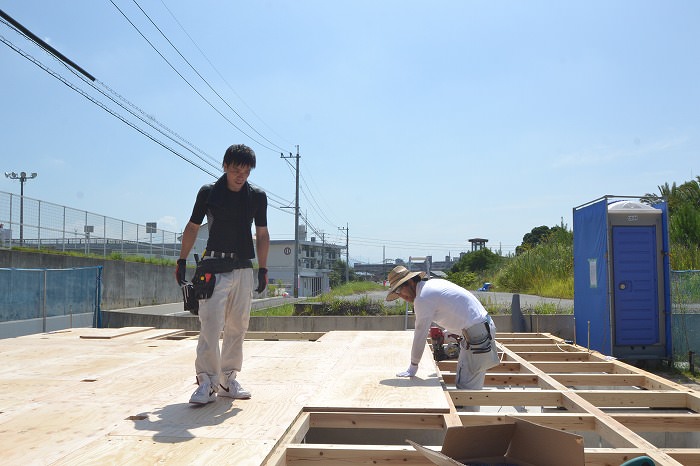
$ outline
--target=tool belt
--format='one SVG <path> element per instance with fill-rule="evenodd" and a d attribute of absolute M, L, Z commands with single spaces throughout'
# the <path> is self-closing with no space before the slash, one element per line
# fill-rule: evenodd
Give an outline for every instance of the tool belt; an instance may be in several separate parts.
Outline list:
<path fill-rule="evenodd" d="M 242 260 L 237 258 L 236 253 L 227 253 L 234 257 L 229 257 L 215 258 L 205 253 L 205 257 L 198 263 L 192 280 L 193 286 L 193 294 L 196 299 L 209 299 L 213 294 L 216 282 L 216 274 L 230 272 L 236 269 L 252 268 L 252 261 L 248 259 Z"/>
<path fill-rule="evenodd" d="M 200 272 L 217 273 L 225 273 L 230 272 L 236 269 L 248 268 L 252 268 L 252 261 L 249 259 L 240 259 L 233 253 L 225 253 L 230 255 L 226 257 L 220 257 L 205 255 L 203 259 L 197 263 L 197 267 L 195 273 L 196 274 Z"/>
<path fill-rule="evenodd" d="M 462 330 L 463 337 L 464 335 L 465 348 L 469 350 L 474 354 L 482 354 L 491 352 L 491 343 L 493 339 L 491 333 L 489 322 L 488 321 L 477 324 Z"/>

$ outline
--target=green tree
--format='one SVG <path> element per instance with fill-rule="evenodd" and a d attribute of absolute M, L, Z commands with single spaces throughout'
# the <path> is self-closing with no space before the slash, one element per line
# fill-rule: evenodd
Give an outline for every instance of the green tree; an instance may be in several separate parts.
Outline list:
<path fill-rule="evenodd" d="M 670 241 L 674 244 L 678 244 L 686 246 L 700 245 L 700 210 L 691 204 L 686 202 L 677 207 L 673 215 L 669 215 L 669 233 Z"/>
<path fill-rule="evenodd" d="M 486 271 L 498 265 L 503 258 L 499 255 L 486 248 L 482 248 L 482 249 L 464 254 L 456 264 L 454 264 L 450 270 L 452 273 L 465 272 L 470 272 L 474 273 Z"/>
<path fill-rule="evenodd" d="M 522 254 L 524 252 L 533 248 L 539 244 L 546 240 L 550 233 L 550 228 L 543 225 L 532 229 L 531 232 L 527 233 L 523 236 L 523 240 L 521 245 L 516 247 L 516 255 Z"/>
<path fill-rule="evenodd" d="M 694 180 L 689 181 L 677 186 L 675 182 L 670 185 L 667 181 L 664 185 L 658 186 L 659 194 L 646 194 L 641 200 L 646 203 L 653 204 L 662 201 L 666 201 L 668 209 L 669 235 L 672 247 L 677 246 L 696 248 L 700 242 L 700 175 Z"/>
<path fill-rule="evenodd" d="M 347 263 L 339 258 L 333 263 L 331 267 L 331 271 L 329 275 L 329 283 L 331 288 L 336 287 L 345 283 L 346 271 Z M 348 275 L 349 281 L 353 281 L 356 279 L 356 275 L 354 269 L 350 268 Z"/>
<path fill-rule="evenodd" d="M 671 185 L 667 182 L 663 185 L 658 185 L 659 194 L 649 193 L 645 194 L 641 199 L 642 203 L 655 204 L 664 201 L 667 203 L 669 215 L 671 215 L 682 202 L 682 192 L 674 181 Z"/>

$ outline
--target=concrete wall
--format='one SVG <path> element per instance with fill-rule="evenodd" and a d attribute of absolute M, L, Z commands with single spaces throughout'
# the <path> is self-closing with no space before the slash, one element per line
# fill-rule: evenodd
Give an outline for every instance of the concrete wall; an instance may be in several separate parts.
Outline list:
<path fill-rule="evenodd" d="M 174 265 L 170 266 L 96 258 L 90 258 L 35 252 L 8 250 L 0 250 L 0 268 L 33 268 L 42 269 L 47 268 L 58 269 L 94 266 L 103 266 L 102 279 L 102 309 L 107 310 L 142 306 L 144 305 L 174 303 L 182 299 L 181 292 L 174 279 Z"/>
<path fill-rule="evenodd" d="M 84 327 L 93 327 L 93 319 L 94 317 L 92 313 L 88 314 L 83 313 L 66 316 L 48 317 L 45 319 L 37 318 L 15 321 L 4 322 L 0 323 L 0 339 L 5 338 L 10 338 L 27 335 L 65 330 L 66 329 Z"/>
<path fill-rule="evenodd" d="M 414 316 L 396 316 L 258 316 L 252 315 L 250 319 L 249 331 L 274 332 L 322 332 L 336 330 L 355 330 L 396 331 L 414 328 Z M 131 312 L 105 311 L 102 316 L 103 327 L 117 328 L 131 326 L 150 326 L 158 328 L 182 329 L 188 331 L 199 331 L 199 320 L 197 316 L 191 315 L 174 316 L 170 315 L 140 314 Z M 535 329 L 528 328 L 530 319 L 526 319 L 526 327 L 523 331 L 546 332 L 572 341 L 574 325 L 573 315 L 541 315 L 532 320 Z M 499 332 L 512 332 L 511 315 L 498 315 L 492 317 Z"/>

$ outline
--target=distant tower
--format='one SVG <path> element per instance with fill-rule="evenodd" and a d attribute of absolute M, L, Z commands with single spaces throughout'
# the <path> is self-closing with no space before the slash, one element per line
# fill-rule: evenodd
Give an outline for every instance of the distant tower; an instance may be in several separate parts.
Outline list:
<path fill-rule="evenodd" d="M 488 242 L 488 239 L 478 238 L 467 239 L 471 244 L 472 242 L 471 250 L 472 252 L 480 250 L 486 247 L 486 243 Z"/>

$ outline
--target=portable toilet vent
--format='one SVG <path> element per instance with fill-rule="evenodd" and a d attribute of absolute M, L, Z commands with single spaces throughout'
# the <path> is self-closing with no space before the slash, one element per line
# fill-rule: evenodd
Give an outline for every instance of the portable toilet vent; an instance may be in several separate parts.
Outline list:
<path fill-rule="evenodd" d="M 626 360 L 668 359 L 672 357 L 670 322 L 670 267 L 668 253 L 667 211 L 665 202 L 652 206 L 629 200 L 609 201 L 610 196 L 574 209 L 574 306 L 577 344 Z"/>

